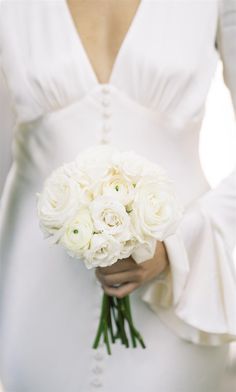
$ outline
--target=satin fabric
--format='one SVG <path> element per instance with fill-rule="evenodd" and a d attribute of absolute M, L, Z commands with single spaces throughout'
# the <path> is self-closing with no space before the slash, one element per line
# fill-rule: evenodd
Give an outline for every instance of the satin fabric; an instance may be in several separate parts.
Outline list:
<path fill-rule="evenodd" d="M 73 22 L 66 1 L 19 1 L 1 0 L 0 5 L 0 51 L 1 71 L 10 99 L 15 120 L 12 146 L 13 160 L 2 194 L 0 213 L 0 257 L 1 263 L 0 284 L 0 366 L 3 383 L 7 392 L 85 392 L 99 389 L 105 392 L 131 391 L 190 392 L 220 391 L 225 379 L 224 371 L 227 359 L 228 343 L 236 339 L 236 281 L 232 252 L 235 245 L 236 211 L 236 187 L 235 170 L 214 189 L 210 188 L 201 167 L 198 149 L 206 98 L 218 61 L 223 61 L 225 82 L 229 89 L 236 114 L 236 2 L 231 0 L 217 1 L 142 0 L 119 51 L 108 83 L 99 83 Z M 98 323 L 102 290 L 92 270 L 88 271 L 82 263 L 69 257 L 62 249 L 51 247 L 45 242 L 39 227 L 36 211 L 36 192 L 40 191 L 44 181 L 54 168 L 73 159 L 81 150 L 98 143 L 110 143 L 123 150 L 131 149 L 164 167 L 175 182 L 177 196 L 185 208 L 183 218 L 176 233 L 165 240 L 170 263 L 167 273 L 147 283 L 132 293 L 131 300 L 136 323 L 144 337 L 148 349 L 125 349 L 119 345 L 112 347 L 113 357 L 108 357 L 103 344 L 96 353 L 91 347 Z"/>

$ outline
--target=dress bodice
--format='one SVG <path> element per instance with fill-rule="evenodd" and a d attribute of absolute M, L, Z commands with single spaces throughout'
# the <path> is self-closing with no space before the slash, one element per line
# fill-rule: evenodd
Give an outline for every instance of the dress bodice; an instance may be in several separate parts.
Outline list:
<path fill-rule="evenodd" d="M 113 67 L 109 83 L 99 84 L 72 20 L 66 1 L 60 0 L 55 2 L 33 1 L 14 3 L 3 1 L 1 8 L 1 49 L 2 69 L 11 93 L 18 121 L 15 142 L 15 151 L 20 171 L 26 175 L 30 158 L 44 177 L 63 160 L 69 161 L 80 149 L 98 142 L 111 142 L 124 149 L 132 149 L 165 166 L 178 185 L 180 196 L 184 203 L 200 195 L 209 188 L 201 169 L 198 154 L 198 134 L 203 116 L 205 100 L 212 77 L 216 67 L 218 56 L 215 46 L 215 37 L 217 25 L 218 3 L 214 1 L 205 3 L 198 2 L 158 1 L 142 0 L 120 48 Z M 193 179 L 187 190 L 182 184 L 179 177 L 181 172 L 183 181 Z M 28 154 L 24 153 L 28 147 Z"/>
<path fill-rule="evenodd" d="M 164 116 L 182 126 L 202 115 L 205 100 L 212 77 L 216 67 L 218 56 L 215 46 L 218 10 L 218 2 L 187 1 L 181 3 L 177 1 L 158 1 L 142 0 L 117 55 L 108 84 L 138 104 L 156 112 L 157 116 Z M 3 0 L 1 7 L 1 47 L 2 67 L 14 99 L 19 121 L 26 122 L 53 111 L 58 110 L 77 101 L 81 101 L 103 87 L 98 82 L 72 20 L 66 0 L 59 0 L 52 2 L 42 1 L 36 2 L 30 1 L 15 3 Z"/>

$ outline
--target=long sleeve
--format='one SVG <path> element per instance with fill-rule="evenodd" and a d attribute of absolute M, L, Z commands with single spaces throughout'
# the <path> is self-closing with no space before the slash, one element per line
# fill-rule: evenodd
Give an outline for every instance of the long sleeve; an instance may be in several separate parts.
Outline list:
<path fill-rule="evenodd" d="M 236 340 L 236 275 L 233 257 L 233 250 L 236 243 L 236 167 L 229 175 L 223 179 L 218 186 L 210 190 L 191 204 L 185 213 L 176 233 L 164 241 L 169 258 L 170 264 L 165 274 L 157 281 L 152 282 L 143 292 L 142 299 L 149 304 L 154 311 L 181 337 L 198 344 L 215 345 L 221 344 L 229 341 Z M 236 0 L 224 0 L 219 2 L 219 14 L 215 46 L 223 65 L 223 75 L 224 81 L 230 92 L 236 120 Z"/>
<path fill-rule="evenodd" d="M 8 174 L 12 163 L 12 140 L 14 132 L 14 126 L 16 122 L 16 114 L 14 110 L 14 106 L 11 97 L 11 92 L 8 84 L 7 79 L 4 73 L 2 63 L 2 38 L 0 33 L 0 203 L 1 205 L 2 193 L 6 180 Z M 2 6 L 3 0 L 0 0 L 0 27 L 2 24 Z"/>
<path fill-rule="evenodd" d="M 4 75 L 1 68 L 1 61 L 0 63 L 0 202 L 1 200 L 1 196 L 5 181 L 10 168 L 12 162 L 12 158 L 11 147 L 13 133 L 15 120 L 15 115 L 13 110 L 9 92 L 5 80 Z"/>

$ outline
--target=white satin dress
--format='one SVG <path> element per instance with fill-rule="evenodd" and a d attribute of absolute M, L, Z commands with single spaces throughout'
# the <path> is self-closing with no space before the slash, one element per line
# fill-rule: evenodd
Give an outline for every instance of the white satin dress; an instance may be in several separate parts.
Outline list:
<path fill-rule="evenodd" d="M 108 83 L 99 83 L 74 24 L 66 1 L 2 0 L 0 4 L 0 48 L 1 70 L 15 120 L 12 147 L 13 161 L 7 177 L 1 199 L 0 220 L 0 377 L 6 392 L 214 392 L 222 391 L 230 341 L 236 340 L 236 282 L 232 253 L 236 240 L 236 171 L 234 171 L 215 188 L 210 188 L 200 165 L 198 146 L 206 98 L 218 61 L 223 61 L 225 82 L 229 89 L 236 114 L 236 0 L 215 1 L 191 0 L 142 0 L 117 55 Z M 184 215 L 176 233 L 165 240 L 170 262 L 167 272 L 142 286 L 130 295 L 135 322 L 144 338 L 147 348 L 126 349 L 118 343 L 112 346 L 112 356 L 108 355 L 102 344 L 97 351 L 91 348 L 98 324 L 102 291 L 93 270 L 87 270 L 83 263 L 69 257 L 60 247 L 47 245 L 39 227 L 36 211 L 36 192 L 40 191 L 44 181 L 54 168 L 73 159 L 82 150 L 98 143 L 110 143 L 123 150 L 133 150 L 162 165 L 174 180 L 178 196 L 185 207 Z"/>

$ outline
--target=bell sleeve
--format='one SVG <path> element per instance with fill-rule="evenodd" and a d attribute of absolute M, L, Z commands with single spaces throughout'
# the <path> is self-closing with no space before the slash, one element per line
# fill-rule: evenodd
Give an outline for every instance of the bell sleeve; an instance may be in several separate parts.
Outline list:
<path fill-rule="evenodd" d="M 169 265 L 163 274 L 149 284 L 142 293 L 141 297 L 175 333 L 182 338 L 197 344 L 210 345 L 219 345 L 236 339 L 236 275 L 233 257 L 233 251 L 236 244 L 236 168 L 214 188 L 212 188 L 191 204 L 186 210 L 176 232 L 163 241 L 169 258 Z M 224 0 L 219 3 L 219 12 L 215 46 L 223 65 L 223 75 L 224 81 L 229 90 L 234 109 L 234 116 L 236 120 L 236 0 Z"/>

